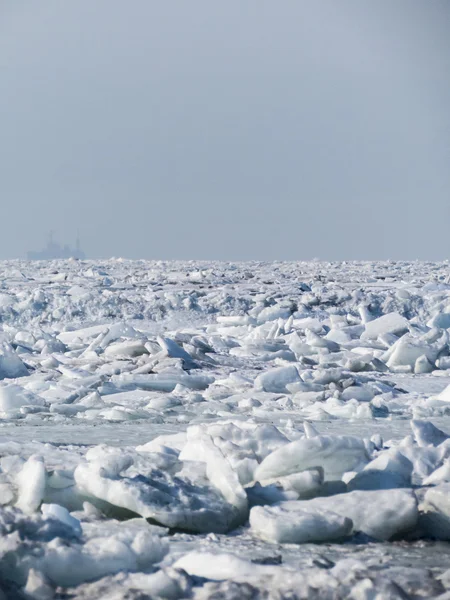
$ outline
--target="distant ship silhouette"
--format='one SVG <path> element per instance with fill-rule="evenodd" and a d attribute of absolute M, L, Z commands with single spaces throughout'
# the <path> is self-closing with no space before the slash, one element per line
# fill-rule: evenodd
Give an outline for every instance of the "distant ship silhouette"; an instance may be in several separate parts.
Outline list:
<path fill-rule="evenodd" d="M 47 245 L 42 251 L 31 251 L 27 252 L 27 260 L 40 260 L 63 259 L 75 258 L 81 260 L 86 258 L 85 254 L 81 248 L 79 238 L 77 235 L 75 250 L 68 245 L 67 244 L 63 246 L 53 240 L 53 232 L 50 232 Z"/>

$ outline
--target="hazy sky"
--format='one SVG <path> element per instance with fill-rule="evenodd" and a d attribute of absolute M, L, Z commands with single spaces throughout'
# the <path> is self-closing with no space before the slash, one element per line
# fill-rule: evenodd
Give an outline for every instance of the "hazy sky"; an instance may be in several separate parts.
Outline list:
<path fill-rule="evenodd" d="M 1 257 L 24 256 L 28 249 L 41 249 L 51 228 L 61 242 L 73 243 L 78 228 L 85 251 L 93 257 L 241 259 L 450 258 L 450 1 L 443 0 L 0 0 L 0 139 Z"/>

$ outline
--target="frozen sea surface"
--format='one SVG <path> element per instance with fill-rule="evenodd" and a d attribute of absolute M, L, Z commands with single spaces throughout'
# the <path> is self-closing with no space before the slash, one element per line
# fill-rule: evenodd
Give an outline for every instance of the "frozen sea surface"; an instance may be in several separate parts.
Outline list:
<path fill-rule="evenodd" d="M 206 598 L 450 598 L 450 354 L 450 273 L 448 263 L 321 263 L 235 263 L 118 261 L 0 262 L 0 588 L 6 598 L 99 598 L 103 599 Z"/>

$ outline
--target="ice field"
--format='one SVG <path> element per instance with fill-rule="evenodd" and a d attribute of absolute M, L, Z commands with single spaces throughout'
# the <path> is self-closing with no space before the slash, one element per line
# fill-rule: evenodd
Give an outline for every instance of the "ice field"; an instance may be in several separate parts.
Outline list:
<path fill-rule="evenodd" d="M 446 262 L 326 263 L 322 262 L 226 263 L 110 260 L 100 261 L 0 261 L 0 599 L 223 599 L 379 599 L 450 598 L 450 265 Z"/>

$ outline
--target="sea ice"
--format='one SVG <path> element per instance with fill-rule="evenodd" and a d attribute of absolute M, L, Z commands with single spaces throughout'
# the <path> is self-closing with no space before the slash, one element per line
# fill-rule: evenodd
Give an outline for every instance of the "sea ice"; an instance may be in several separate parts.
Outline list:
<path fill-rule="evenodd" d="M 0 587 L 7 598 L 51 599 L 58 597 L 111 600 L 152 596 L 193 599 L 290 597 L 366 598 L 445 597 L 450 587 L 442 541 L 450 540 L 450 441 L 447 424 L 450 396 L 450 281 L 447 263 L 354 262 L 241 263 L 110 260 L 98 261 L 1 262 L 0 335 Z"/>
<path fill-rule="evenodd" d="M 343 539 L 351 532 L 353 525 L 351 520 L 328 510 L 313 509 L 297 510 L 284 510 L 283 502 L 278 505 L 270 507 L 266 506 L 257 506 L 251 509 L 250 516 L 250 525 L 253 533 L 265 540 L 278 543 L 307 543 L 330 542 Z"/>
<path fill-rule="evenodd" d="M 364 466 L 369 460 L 366 448 L 362 440 L 347 436 L 318 436 L 298 440 L 285 445 L 268 455 L 257 468 L 254 475 L 255 480 L 263 480 L 292 474 L 316 467 L 321 467 L 327 480 L 339 479 L 347 471 L 351 471 Z"/>
<path fill-rule="evenodd" d="M 417 501 L 414 494 L 411 490 L 379 490 L 375 491 L 354 491 L 329 497 L 319 497 L 304 501 L 293 501 L 283 502 L 269 510 L 273 511 L 278 507 L 283 510 L 278 513 L 278 517 L 281 522 L 284 514 L 288 515 L 287 522 L 294 522 L 298 511 L 301 518 L 305 513 L 319 511 L 334 513 L 348 519 L 354 526 L 347 531 L 362 532 L 378 540 L 388 540 L 396 536 L 400 536 L 413 530 L 417 522 L 418 516 L 418 510 Z M 284 525 L 280 523 L 277 527 L 284 528 Z M 260 507 L 254 507 L 252 512 Z"/>

